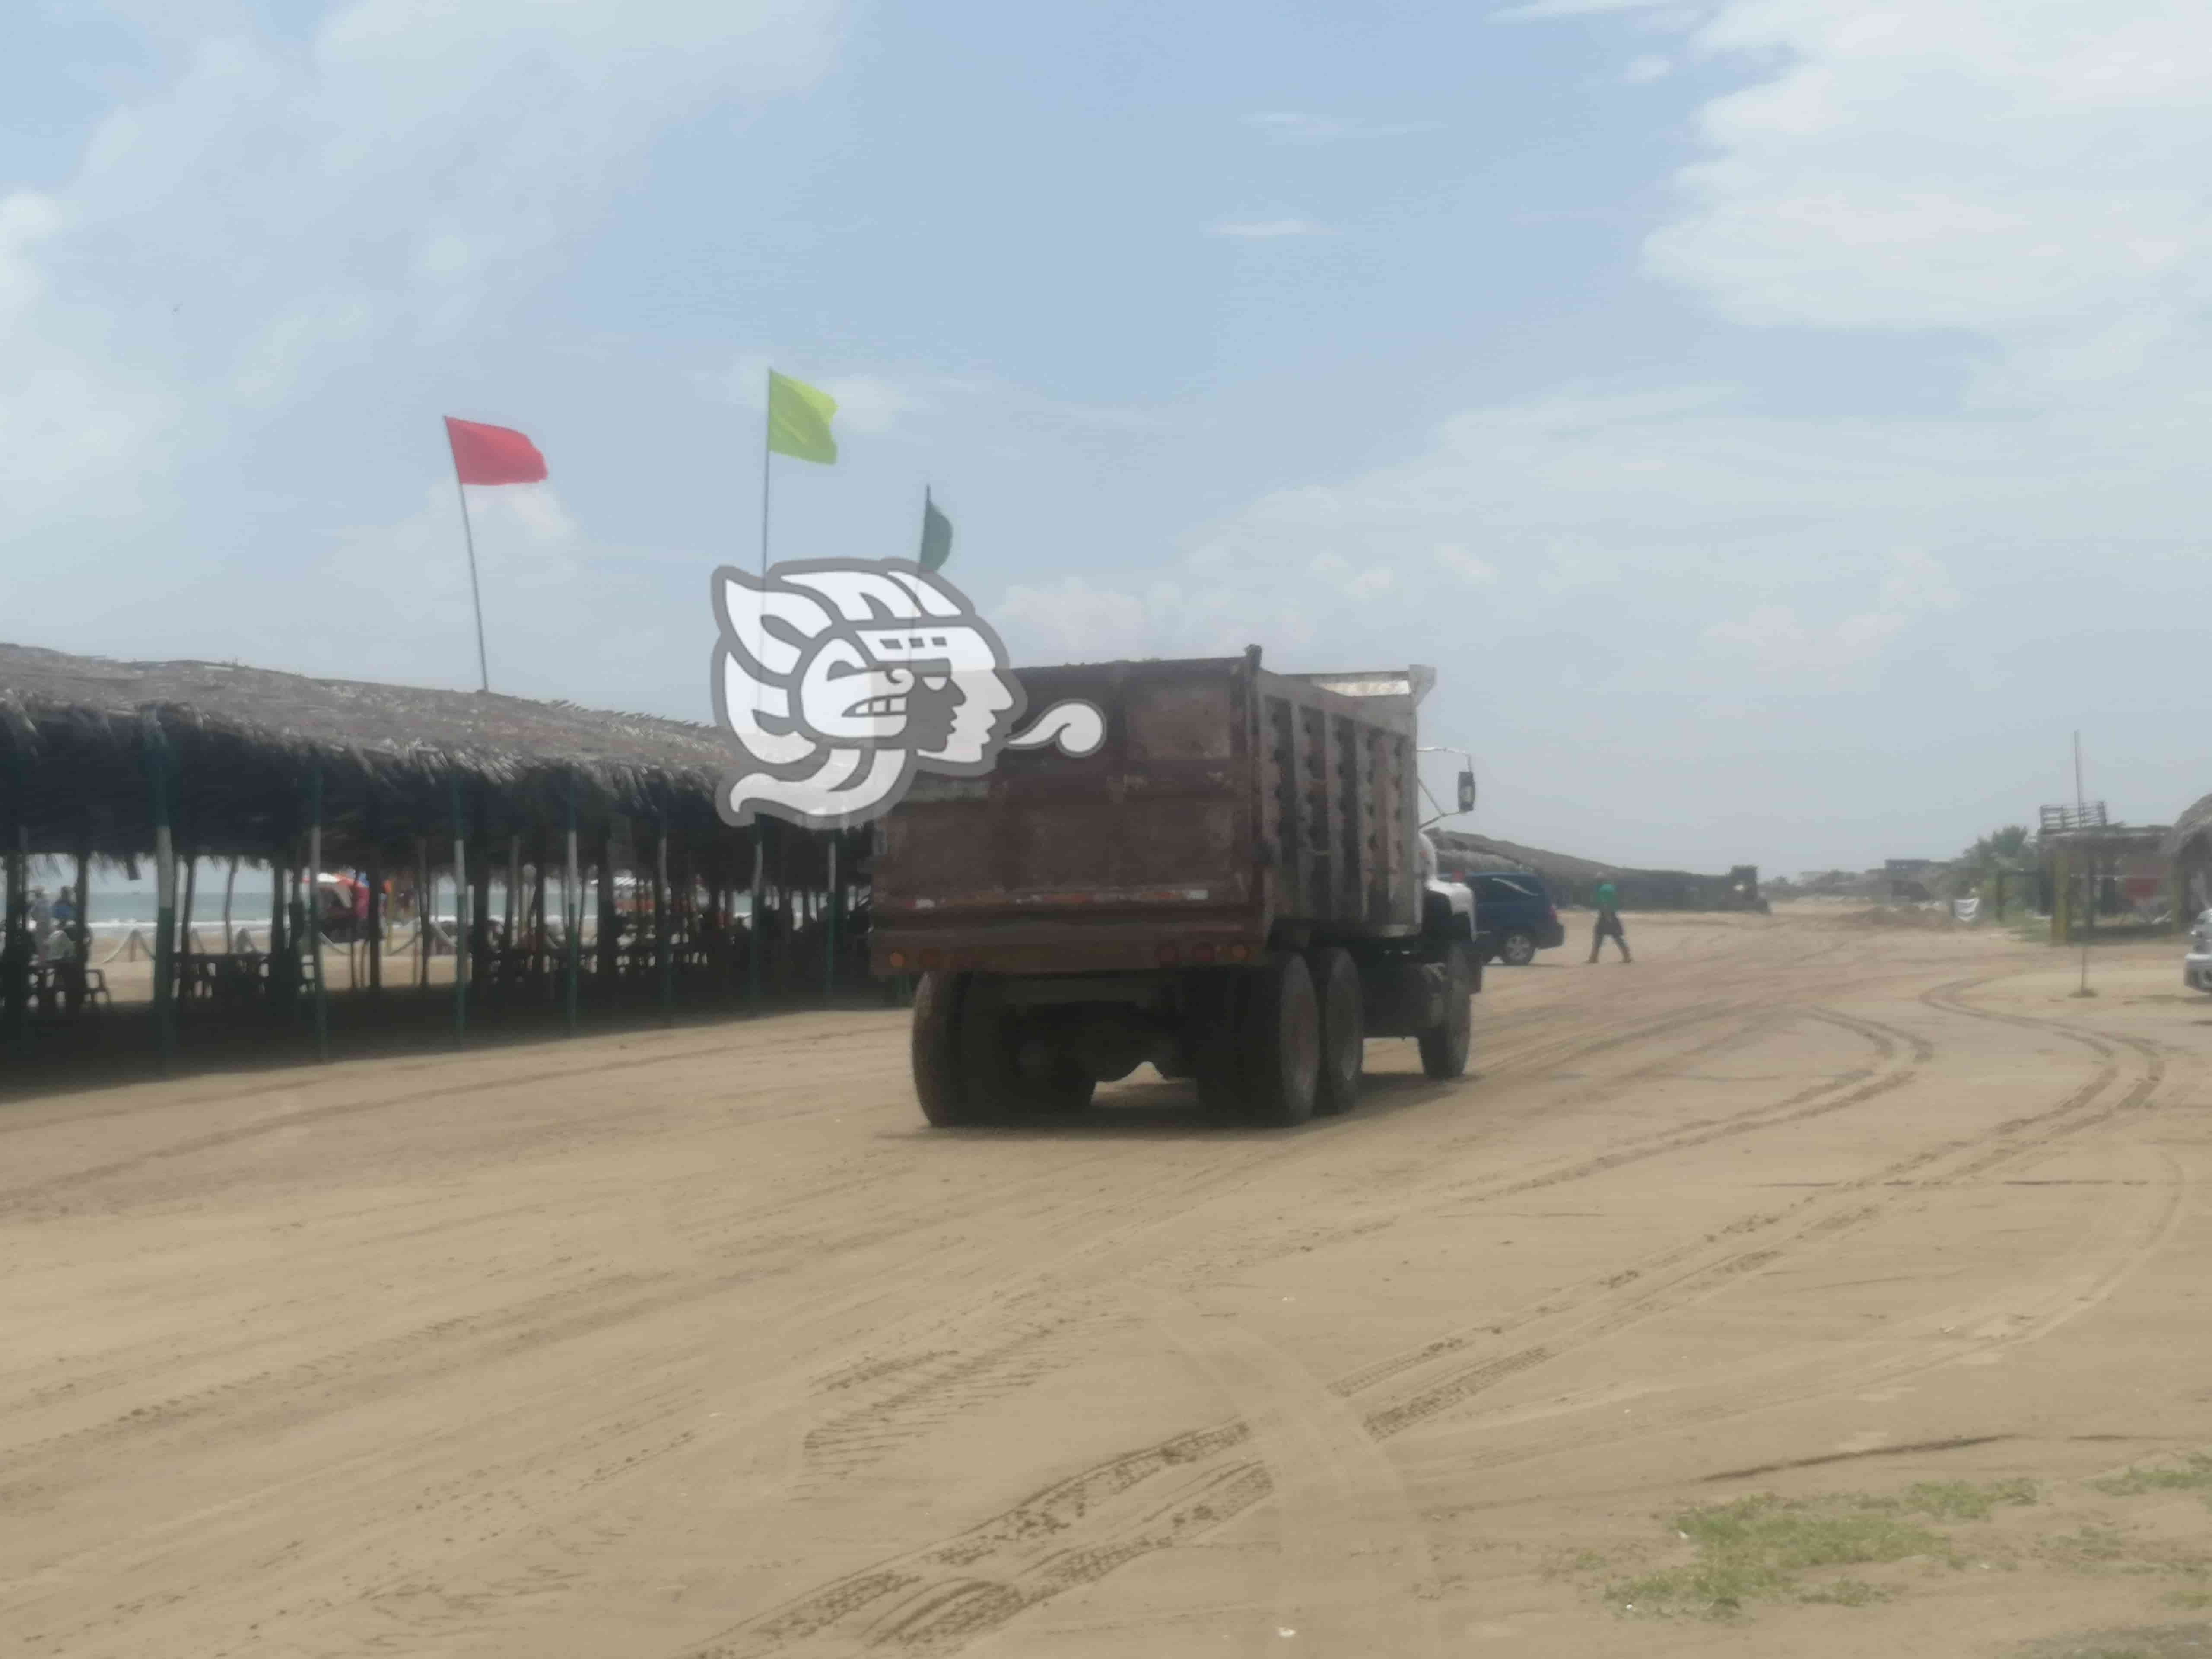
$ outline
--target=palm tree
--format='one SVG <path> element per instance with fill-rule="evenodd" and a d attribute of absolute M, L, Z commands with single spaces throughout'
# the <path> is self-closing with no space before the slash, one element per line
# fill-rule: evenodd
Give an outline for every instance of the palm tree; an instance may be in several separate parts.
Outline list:
<path fill-rule="evenodd" d="M 1970 889 L 1995 888 L 2002 894 L 2008 884 L 2014 893 L 2024 890 L 2021 884 L 1999 884 L 2002 878 L 2025 873 L 2036 866 L 2039 856 L 2034 836 L 2025 825 L 2009 824 L 1980 837 L 1957 859 L 1953 867 L 1961 886 Z"/>

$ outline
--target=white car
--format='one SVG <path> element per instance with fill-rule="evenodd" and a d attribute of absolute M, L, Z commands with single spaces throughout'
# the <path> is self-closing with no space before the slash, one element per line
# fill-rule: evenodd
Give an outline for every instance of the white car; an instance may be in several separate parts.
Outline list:
<path fill-rule="evenodd" d="M 2212 909 L 2208 909 L 2197 917 L 2190 932 L 2188 947 L 2184 961 L 2185 984 L 2191 989 L 2212 993 Z"/>

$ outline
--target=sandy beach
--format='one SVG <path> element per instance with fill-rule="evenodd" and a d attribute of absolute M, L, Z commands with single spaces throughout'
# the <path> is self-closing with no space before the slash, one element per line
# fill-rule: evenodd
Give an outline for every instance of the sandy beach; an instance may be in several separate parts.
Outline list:
<path fill-rule="evenodd" d="M 763 1659 L 883 1652 L 1055 1659 L 1134 1655 L 2023 1656 L 2173 1620 L 2212 1571 L 2212 1531 L 2186 1455 L 2212 1444 L 2204 1073 L 2212 1002 L 2183 994 L 2171 941 L 2100 950 L 2092 999 L 2073 999 L 2075 958 L 1988 932 L 1854 927 L 1811 909 L 1765 917 L 1630 917 L 1637 963 L 1584 967 L 1577 945 L 1488 977 L 1468 1079 L 1431 1085 L 1403 1042 L 1371 1042 L 1370 1098 L 1354 1116 L 1271 1133 L 1206 1127 L 1185 1087 L 1138 1076 L 1065 1125 L 933 1133 L 911 1102 L 902 1013 L 828 1012 L 44 1095 L 0 1108 L 0 1645 L 74 1659 L 392 1654 Z M 1895 1534 L 1768 1580 L 1717 1578 L 1701 1516 L 1763 1492 L 1786 1515 Z"/>

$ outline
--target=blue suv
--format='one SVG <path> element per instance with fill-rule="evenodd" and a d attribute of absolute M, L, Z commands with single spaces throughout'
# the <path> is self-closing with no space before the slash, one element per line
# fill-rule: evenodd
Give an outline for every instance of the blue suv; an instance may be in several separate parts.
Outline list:
<path fill-rule="evenodd" d="M 1477 871 L 1461 878 L 1474 890 L 1475 948 L 1480 957 L 1514 966 L 1528 966 L 1540 949 L 1559 948 L 1565 943 L 1565 930 L 1546 885 L 1540 877 L 1522 871 Z"/>

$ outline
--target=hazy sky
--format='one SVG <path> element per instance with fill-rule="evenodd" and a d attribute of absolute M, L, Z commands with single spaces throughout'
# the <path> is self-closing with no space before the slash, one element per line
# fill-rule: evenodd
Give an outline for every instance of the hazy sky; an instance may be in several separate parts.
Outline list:
<path fill-rule="evenodd" d="M 32 0 L 0 69 L 0 504 L 13 613 L 0 637 L 110 655 L 229 658 L 331 675 L 474 685 L 465 568 L 441 414 L 522 427 L 550 458 L 548 485 L 477 493 L 495 686 L 707 720 L 712 565 L 758 556 L 761 368 L 769 362 L 840 397 L 841 465 L 777 464 L 776 552 L 911 556 L 926 480 L 957 526 L 952 575 L 1030 661 L 1264 649 L 1277 667 L 1437 666 L 1425 738 L 1474 750 L 1486 792 L 1474 829 L 1623 862 L 1793 869 L 1945 853 L 2071 793 L 2069 732 L 2084 731 L 2091 792 L 2130 821 L 2165 821 L 2212 784 L 2205 734 L 2203 503 L 2212 494 L 2211 37 L 2202 0 L 1667 0 L 1463 3 L 731 0 Z"/>

